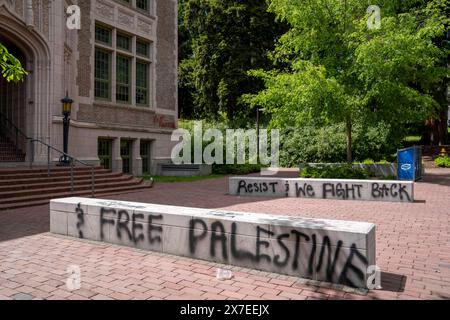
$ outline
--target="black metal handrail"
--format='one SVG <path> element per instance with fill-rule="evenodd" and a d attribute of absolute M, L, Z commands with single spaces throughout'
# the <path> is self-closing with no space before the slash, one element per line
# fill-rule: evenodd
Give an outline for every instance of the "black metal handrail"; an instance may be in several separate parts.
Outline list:
<path fill-rule="evenodd" d="M 28 137 L 25 133 L 18 128 L 15 124 L 2 113 L 0 111 L 0 121 L 7 125 L 0 127 L 0 129 L 8 128 L 11 136 L 12 133 L 16 140 L 14 141 L 17 146 L 19 145 L 19 137 L 23 138 L 24 140 L 22 151 L 24 151 L 26 146 L 27 142 L 29 142 L 29 165 L 31 169 L 33 167 L 34 157 L 34 147 L 35 143 L 39 143 L 47 148 L 47 173 L 50 178 L 51 174 L 51 150 L 56 152 L 69 159 L 70 167 L 70 172 L 71 176 L 70 181 L 72 195 L 74 192 L 74 164 L 78 163 L 84 166 L 91 167 L 91 193 L 92 197 L 95 197 L 95 166 L 82 161 L 52 146 L 46 143 L 41 140 Z"/>
<path fill-rule="evenodd" d="M 17 147 L 18 145 L 19 150 L 24 151 L 26 147 L 26 143 L 29 139 L 25 133 L 20 129 L 9 119 L 4 114 L 0 112 L 0 121 L 2 124 L 1 128 L 0 126 L 0 131 L 8 128 L 9 134 L 5 133 L 13 142 Z M 19 137 L 23 139 L 23 141 L 19 142 Z"/>
<path fill-rule="evenodd" d="M 78 163 L 87 167 L 91 167 L 91 195 L 94 199 L 95 195 L 95 166 L 82 161 L 54 147 L 38 139 L 30 139 L 30 156 L 29 158 L 30 168 L 32 168 L 34 160 L 34 143 L 38 143 L 47 147 L 47 173 L 50 178 L 51 174 L 51 150 L 55 151 L 65 157 L 69 159 L 70 167 L 70 177 L 71 189 L 72 195 L 74 192 L 74 163 Z"/>

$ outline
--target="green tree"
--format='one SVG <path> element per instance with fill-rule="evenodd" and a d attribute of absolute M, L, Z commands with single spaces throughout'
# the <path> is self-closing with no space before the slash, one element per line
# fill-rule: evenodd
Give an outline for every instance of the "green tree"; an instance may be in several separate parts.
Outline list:
<path fill-rule="evenodd" d="M 284 71 L 267 71 L 258 70 L 250 73 L 265 80 L 266 89 L 255 95 L 247 95 L 246 100 L 252 105 L 264 106 L 273 116 L 272 127 L 300 127 L 306 123 L 313 123 L 324 126 L 331 124 L 343 123 L 346 129 L 347 145 L 347 161 L 351 162 L 353 150 L 352 135 L 355 124 L 362 125 L 381 123 L 395 129 L 397 135 L 403 135 L 407 124 L 423 120 L 430 116 L 436 116 L 440 106 L 433 96 L 435 88 L 440 86 L 449 75 L 448 70 L 442 62 L 449 55 L 448 47 L 440 46 L 433 40 L 445 34 L 448 30 L 449 19 L 444 10 L 449 6 L 449 0 L 418 1 L 410 0 L 399 1 L 383 0 L 378 1 L 382 16 L 380 28 L 368 28 L 367 22 L 370 16 L 365 12 L 370 2 L 357 0 L 270 0 L 269 10 L 276 14 L 277 18 L 288 23 L 291 29 L 281 37 L 272 58 L 290 64 Z"/>
<path fill-rule="evenodd" d="M 21 62 L 10 53 L 4 45 L 0 43 L 0 65 L 2 76 L 9 82 L 17 82 L 22 81 L 24 77 L 28 74 L 22 66 Z"/>
<path fill-rule="evenodd" d="M 183 111 L 183 116 L 200 118 L 204 117 L 217 118 L 220 113 L 227 115 L 228 119 L 233 119 L 237 115 L 245 117 L 249 111 L 240 100 L 243 93 L 255 93 L 264 87 L 262 82 L 248 74 L 249 70 L 257 68 L 272 68 L 272 63 L 267 54 L 274 49 L 276 40 L 284 31 L 282 24 L 274 22 L 275 16 L 267 11 L 267 3 L 262 0 L 180 0 L 180 64 L 179 69 L 180 78 L 179 82 L 181 107 Z"/>

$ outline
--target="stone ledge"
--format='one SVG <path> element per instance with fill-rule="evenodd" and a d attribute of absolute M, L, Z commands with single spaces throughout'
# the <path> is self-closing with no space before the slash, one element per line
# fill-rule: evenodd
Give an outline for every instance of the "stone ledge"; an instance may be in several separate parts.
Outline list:
<path fill-rule="evenodd" d="M 365 289 L 368 276 L 367 267 L 375 264 L 375 225 L 370 223 L 294 217 L 169 206 L 130 202 L 82 198 L 67 198 L 50 201 L 51 232 L 56 234 L 128 246 L 140 249 L 160 252 L 283 274 L 315 280 L 348 285 Z"/>

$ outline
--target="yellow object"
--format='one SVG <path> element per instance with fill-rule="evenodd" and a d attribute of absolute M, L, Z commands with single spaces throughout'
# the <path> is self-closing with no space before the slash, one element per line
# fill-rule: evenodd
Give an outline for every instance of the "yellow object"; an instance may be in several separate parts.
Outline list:
<path fill-rule="evenodd" d="M 440 156 L 446 156 L 447 154 L 446 149 L 444 148 L 442 148 L 440 154 Z"/>

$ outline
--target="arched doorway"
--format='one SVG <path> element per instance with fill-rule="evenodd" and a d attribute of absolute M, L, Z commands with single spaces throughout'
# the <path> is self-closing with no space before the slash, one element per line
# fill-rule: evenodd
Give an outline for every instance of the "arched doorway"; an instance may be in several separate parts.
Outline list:
<path fill-rule="evenodd" d="M 2 77 L 0 77 L 0 113 L 11 121 L 22 131 L 26 131 L 25 121 L 26 111 L 25 107 L 26 105 L 26 79 L 20 83 L 8 82 Z M 25 53 L 11 41 L 0 34 L 0 41 L 8 50 L 8 51 L 18 59 L 26 69 L 26 62 Z"/>
<path fill-rule="evenodd" d="M 13 141 L 16 147 L 26 154 L 27 160 L 32 159 L 36 162 L 43 162 L 46 157 L 46 151 L 41 147 L 33 149 L 33 155 L 30 155 L 27 140 L 16 133 L 10 129 L 16 127 L 27 137 L 40 140 L 49 143 L 51 134 L 51 126 L 50 101 L 51 93 L 50 78 L 52 67 L 50 61 L 50 51 L 47 41 L 36 29 L 30 27 L 14 13 L 10 12 L 7 6 L 0 5 L 0 40 L 14 56 L 18 58 L 28 73 L 23 83 L 9 83 L 4 79 L 0 79 L 0 113 L 12 124 L 8 128 L 9 140 Z"/>
<path fill-rule="evenodd" d="M 25 160 L 23 156 L 26 152 L 27 146 L 25 137 L 27 129 L 26 117 L 27 115 L 26 103 L 27 99 L 27 89 L 26 91 L 27 81 L 26 77 L 22 82 L 8 82 L 4 77 L 0 76 L 0 121 L 1 119 L 0 134 L 3 153 L 11 153 L 8 155 L 3 154 L 0 158 L 0 161 L 4 162 L 13 161 L 21 161 Z M 6 38 L 4 34 L 0 33 L 0 41 L 7 49 L 14 56 L 21 62 L 22 66 L 26 69 L 27 65 L 25 52 L 10 39 Z"/>

